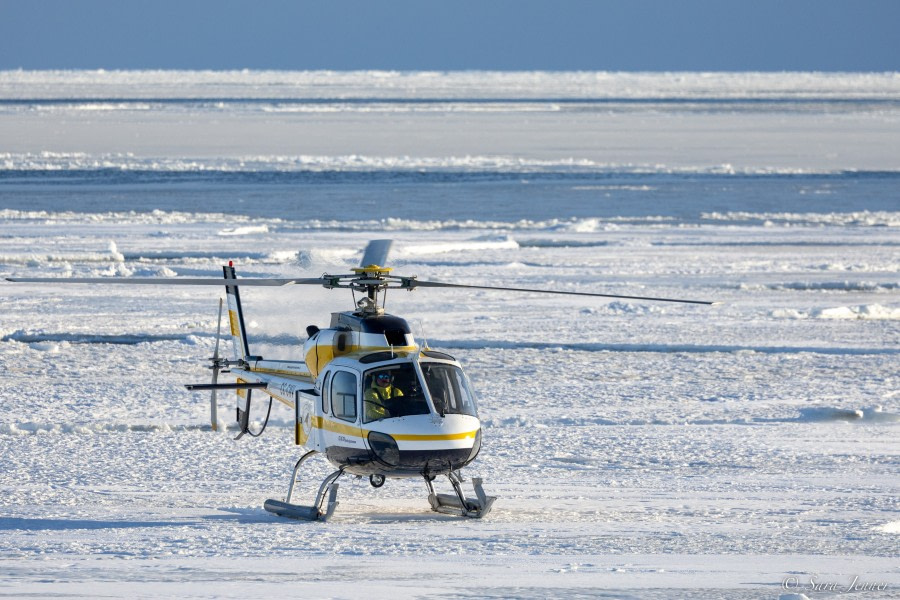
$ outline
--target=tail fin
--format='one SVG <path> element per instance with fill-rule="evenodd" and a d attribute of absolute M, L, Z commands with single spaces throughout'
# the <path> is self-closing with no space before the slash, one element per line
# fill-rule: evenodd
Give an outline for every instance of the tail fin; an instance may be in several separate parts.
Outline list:
<path fill-rule="evenodd" d="M 228 309 L 228 313 L 233 344 L 234 360 L 244 360 L 250 355 L 239 293 L 237 285 L 230 285 L 226 282 L 226 286 Z M 229 265 L 223 267 L 225 280 L 236 280 L 235 269 L 230 261 Z"/>
<path fill-rule="evenodd" d="M 233 263 L 229 261 L 229 265 L 223 267 L 224 277 L 226 281 L 226 294 L 228 306 L 228 311 L 234 359 L 247 361 L 261 358 L 250 356 L 238 285 L 227 283 L 228 280 L 236 280 L 236 275 Z M 252 389 L 236 389 L 236 419 L 239 426 L 240 432 L 235 439 L 240 439 L 244 434 L 249 433 L 254 437 L 260 435 L 250 432 L 249 425 Z M 238 378 L 237 383 L 245 383 L 243 379 Z"/>

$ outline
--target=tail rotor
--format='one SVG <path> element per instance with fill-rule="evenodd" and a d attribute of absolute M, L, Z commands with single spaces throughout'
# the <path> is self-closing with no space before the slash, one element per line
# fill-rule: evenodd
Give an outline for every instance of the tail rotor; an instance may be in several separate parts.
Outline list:
<path fill-rule="evenodd" d="M 223 362 L 220 358 L 219 353 L 219 349 L 221 337 L 221 328 L 223 301 L 221 297 L 219 300 L 217 332 L 214 355 L 211 359 L 212 365 L 209 367 L 212 371 L 210 405 L 210 416 L 211 428 L 214 432 L 218 430 L 217 404 L 217 389 L 216 387 L 219 373 L 223 366 Z"/>

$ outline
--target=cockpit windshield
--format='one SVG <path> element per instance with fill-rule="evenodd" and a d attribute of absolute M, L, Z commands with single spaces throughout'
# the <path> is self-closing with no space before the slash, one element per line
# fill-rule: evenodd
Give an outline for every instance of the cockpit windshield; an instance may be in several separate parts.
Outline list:
<path fill-rule="evenodd" d="M 420 363 L 428 389 L 436 410 L 442 415 L 449 414 L 457 414 L 477 416 L 475 398 L 461 369 L 453 365 L 442 363 L 424 363 Z"/>
<path fill-rule="evenodd" d="M 364 376 L 363 411 L 363 421 L 367 423 L 387 418 L 399 417 L 412 415 L 429 414 L 430 411 L 415 369 L 411 363 L 395 364 L 367 371 Z"/>

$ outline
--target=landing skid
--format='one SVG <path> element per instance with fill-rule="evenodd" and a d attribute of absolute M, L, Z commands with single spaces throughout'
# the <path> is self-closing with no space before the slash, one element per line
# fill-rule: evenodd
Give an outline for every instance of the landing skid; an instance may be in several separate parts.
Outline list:
<path fill-rule="evenodd" d="M 295 464 L 285 501 L 269 499 L 264 502 L 264 509 L 269 512 L 287 518 L 312 521 L 320 520 L 326 521 L 331 517 L 338 506 L 337 495 L 339 486 L 337 480 L 345 473 L 343 468 L 330 474 L 321 484 L 312 505 L 301 505 L 290 503 L 300 468 L 306 460 L 318 452 L 310 451 L 303 455 Z M 462 479 L 458 473 L 450 471 L 447 475 L 455 494 L 436 494 L 432 481 L 434 476 L 424 476 L 429 493 L 428 499 L 433 511 L 440 513 L 472 518 L 481 518 L 489 513 L 496 498 L 485 494 L 481 478 L 473 478 L 472 483 L 477 498 L 466 498 L 461 487 Z"/>
<path fill-rule="evenodd" d="M 481 518 L 489 513 L 496 498 L 492 496 L 487 496 L 483 489 L 481 478 L 472 478 L 472 482 L 476 495 L 476 499 L 466 498 L 461 488 L 462 478 L 454 471 L 447 474 L 455 493 L 451 494 L 439 494 L 435 493 L 432 481 L 427 475 L 425 479 L 429 494 L 428 498 L 433 511 L 441 513 L 473 518 Z"/>
<path fill-rule="evenodd" d="M 343 468 L 327 476 L 320 486 L 313 505 L 299 505 L 291 503 L 292 494 L 299 470 L 303 463 L 317 452 L 311 451 L 302 456 L 295 465 L 287 495 L 284 501 L 269 499 L 264 502 L 264 509 L 276 515 L 288 518 L 313 521 L 318 520 L 327 521 L 338 507 L 337 496 L 339 486 L 337 481 L 343 474 Z"/>

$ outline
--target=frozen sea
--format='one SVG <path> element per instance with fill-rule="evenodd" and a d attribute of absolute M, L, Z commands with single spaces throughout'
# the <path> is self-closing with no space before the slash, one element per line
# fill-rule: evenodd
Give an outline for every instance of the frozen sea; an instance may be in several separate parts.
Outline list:
<path fill-rule="evenodd" d="M 432 513 L 421 481 L 391 481 L 378 491 L 363 481 L 342 483 L 339 509 L 329 524 L 284 521 L 262 510 L 265 498 L 282 498 L 295 459 L 291 414 L 277 406 L 265 436 L 233 442 L 234 430 L 215 433 L 208 428 L 208 398 L 181 385 L 208 380 L 219 289 L 0 284 L 0 398 L 0 597 L 51 597 L 582 598 L 891 598 L 900 594 L 900 73 L 725 73 L 0 71 L 0 276 L 218 276 L 229 259 L 243 276 L 317 276 L 355 266 L 368 239 L 391 237 L 396 271 L 439 281 L 720 301 L 716 307 L 454 290 L 388 294 L 387 311 L 407 317 L 418 338 L 461 359 L 479 392 L 485 447 L 464 476 L 481 476 L 498 501 L 487 519 L 466 521 Z M 338 289 L 249 289 L 242 293 L 254 354 L 297 359 L 307 323 L 327 324 L 330 312 L 349 309 L 353 300 Z M 298 493 L 310 495 L 328 467 L 315 461 Z M 233 400 L 223 394 L 219 414 L 230 414 Z"/>

